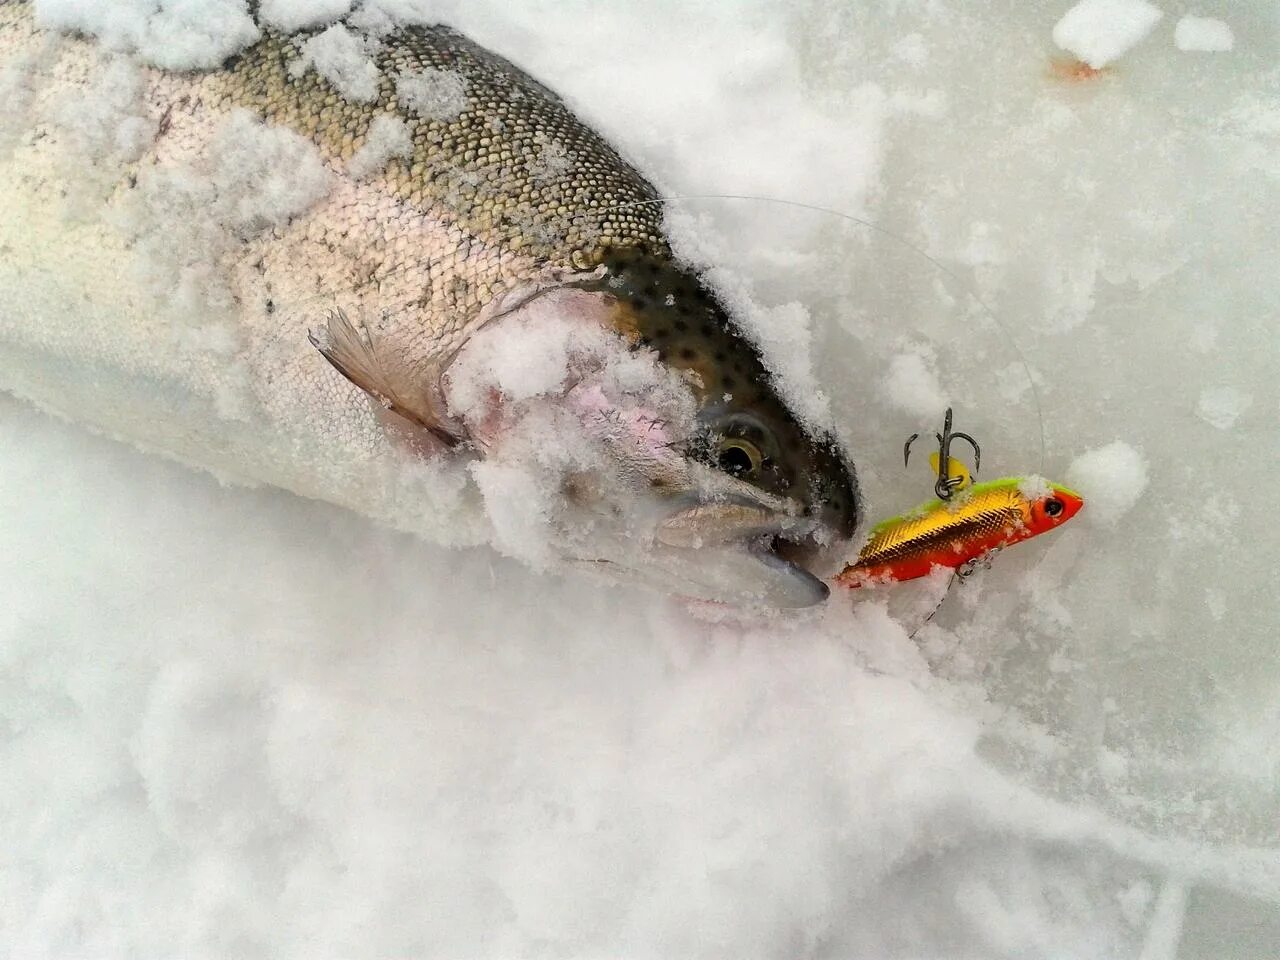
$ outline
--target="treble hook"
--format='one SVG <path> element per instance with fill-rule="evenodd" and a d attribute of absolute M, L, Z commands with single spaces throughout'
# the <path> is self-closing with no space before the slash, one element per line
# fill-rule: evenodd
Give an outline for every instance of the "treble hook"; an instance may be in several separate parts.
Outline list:
<path fill-rule="evenodd" d="M 939 499 L 946 501 L 950 500 L 955 487 L 963 481 L 959 478 L 952 478 L 949 471 L 951 442 L 955 439 L 961 439 L 970 444 L 975 454 L 974 474 L 979 471 L 981 453 L 979 445 L 976 440 L 966 433 L 952 430 L 953 410 L 949 407 L 945 412 L 943 432 L 935 435 L 939 446 L 939 455 L 938 472 L 934 490 Z M 916 433 L 911 435 L 904 445 L 904 467 L 909 463 L 911 445 L 920 435 Z"/>

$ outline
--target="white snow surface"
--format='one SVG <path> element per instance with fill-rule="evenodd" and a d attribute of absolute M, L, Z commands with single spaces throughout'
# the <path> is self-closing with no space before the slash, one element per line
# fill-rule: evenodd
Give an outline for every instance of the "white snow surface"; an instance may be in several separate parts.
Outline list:
<path fill-rule="evenodd" d="M 1280 37 L 1269 0 L 1165 12 L 1227 13 L 1250 45 L 1188 71 L 1172 43 L 1134 45 L 1156 25 L 1145 4 L 798 3 L 728 5 L 383 0 L 353 13 L 352 27 L 375 33 L 406 18 L 442 19 L 531 70 L 672 195 L 766 195 L 772 200 L 692 199 L 673 204 L 671 229 L 684 254 L 706 266 L 813 419 L 831 422 L 856 460 L 870 520 L 902 511 L 930 495 L 924 455 L 902 470 L 902 440 L 940 427 L 943 403 L 983 445 L 982 477 L 1037 474 L 1079 490 L 1087 506 L 1068 527 L 1003 554 L 953 594 L 924 628 L 939 584 L 838 594 L 823 608 L 788 617 L 698 610 L 641 590 L 539 568 L 537 516 L 548 506 L 517 465 L 496 462 L 465 480 L 440 468 L 405 474 L 390 503 L 435 508 L 434 539 L 491 546 L 444 546 L 278 490 L 229 485 L 0 398 L 0 944 L 15 957 L 216 956 L 1269 957 L 1280 940 L 1280 664 L 1275 655 L 1280 553 L 1265 502 L 1280 455 L 1277 249 L 1280 245 Z M 176 224 L 168 250 L 140 248 L 185 307 L 219 305 L 217 285 L 197 267 L 225 243 L 276 226 L 325 190 L 327 173 L 297 139 L 234 117 L 206 167 L 139 179 L 133 225 L 147 239 L 147 217 Z M 233 0 L 37 0 L 45 23 L 98 36 L 111 51 L 181 66 L 209 65 L 254 37 L 246 6 Z M 92 164 L 126 162 L 138 139 L 127 64 L 102 61 L 115 92 L 80 113 Z M 534 396 L 558 375 L 553 359 L 495 345 L 484 371 Z M 1104 77 L 1069 81 L 1050 68 L 1057 42 L 1096 67 L 1129 53 Z M 175 344 L 197 339 L 209 365 L 229 353 L 216 324 L 175 323 Z M 344 5 L 275 1 L 271 17 L 323 27 Z M 5 383 L 39 377 L 42 357 L 5 355 Z M 83 396 L 117 396 L 110 377 L 86 368 Z M 137 372 L 137 396 L 168 396 Z M 779 199 L 845 211 L 873 227 Z M 239 401 L 231 390 L 217 412 L 234 421 Z M 129 435 L 123 403 L 113 433 Z"/>
<path fill-rule="evenodd" d="M 1053 38 L 1055 43 L 1092 67 L 1100 68 L 1122 56 L 1147 36 L 1164 15 L 1160 9 L 1146 0 L 1080 0 L 1066 12 L 1053 29 Z"/>

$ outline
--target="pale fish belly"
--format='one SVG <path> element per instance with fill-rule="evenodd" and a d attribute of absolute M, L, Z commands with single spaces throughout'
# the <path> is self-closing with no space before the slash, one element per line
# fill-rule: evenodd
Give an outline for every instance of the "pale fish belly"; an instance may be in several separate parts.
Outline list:
<path fill-rule="evenodd" d="M 389 349 L 425 376 L 483 319 L 483 302 L 536 276 L 531 262 L 498 250 L 388 193 L 375 180 L 360 181 L 297 134 L 273 134 L 244 116 L 205 107 L 225 76 L 179 77 L 108 62 L 89 44 L 31 36 L 22 50 L 8 31 L 4 53 L 19 100 L 9 118 L 0 165 L 0 387 L 49 410 L 135 444 L 240 482 L 265 483 L 334 502 L 447 542 L 481 542 L 487 535 L 460 464 L 414 462 L 387 440 L 365 396 L 326 363 L 306 338 L 334 308 L 363 319 Z M 136 161 L 110 144 L 131 122 L 144 141 Z M 122 81 L 137 82 L 136 98 L 119 95 Z M 266 215 L 239 211 L 245 202 L 266 209 Z M 93 143 L 93 121 L 109 130 Z"/>

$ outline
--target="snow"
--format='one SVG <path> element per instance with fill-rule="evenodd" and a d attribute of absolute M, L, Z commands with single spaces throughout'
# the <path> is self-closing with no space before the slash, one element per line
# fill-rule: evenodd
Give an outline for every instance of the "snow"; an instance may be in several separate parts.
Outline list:
<path fill-rule="evenodd" d="M 324 31 L 306 40 L 302 45 L 302 56 L 290 65 L 290 72 L 297 77 L 312 67 L 346 98 L 356 102 L 370 102 L 378 95 L 379 71 L 370 56 L 367 41 L 340 24 L 335 24 Z"/>
<path fill-rule="evenodd" d="M 143 170 L 121 216 L 121 227 L 145 250 L 146 280 L 153 290 L 164 293 L 176 315 L 200 317 L 203 304 L 225 304 L 229 295 L 222 278 L 208 266 L 233 245 L 286 223 L 324 197 L 331 186 L 331 176 L 313 144 L 290 130 L 265 126 L 246 110 L 235 110 L 219 125 L 207 156 Z"/>
<path fill-rule="evenodd" d="M 1142 454 L 1126 442 L 1118 440 L 1110 444 L 1084 453 L 1074 459 L 1066 471 L 1067 484 L 1084 498 L 1088 509 L 1087 516 L 1100 526 L 1114 527 L 1138 502 L 1147 488 L 1149 480 L 1148 465 Z"/>
<path fill-rule="evenodd" d="M 371 124 L 367 138 L 348 163 L 348 174 L 357 179 L 365 179 L 381 172 L 391 158 L 405 158 L 411 155 L 412 145 L 408 129 L 404 121 L 390 114 L 376 117 Z"/>
<path fill-rule="evenodd" d="M 33 0 L 37 21 L 47 28 L 67 32 L 77 32 L 99 38 L 106 49 L 137 54 L 155 65 L 174 70 L 212 68 L 259 38 L 260 32 L 249 15 L 244 0 L 115 0 L 111 2 L 91 3 L 80 0 Z"/>
<path fill-rule="evenodd" d="M 1231 51 L 1234 45 L 1234 35 L 1229 25 L 1221 20 L 1205 17 L 1187 15 L 1180 18 L 1175 28 L 1175 46 L 1182 51 L 1215 52 Z"/>
<path fill-rule="evenodd" d="M 939 382 L 936 370 L 936 360 L 929 351 L 899 353 L 891 358 L 882 389 L 889 404 L 917 417 L 927 420 L 938 419 L 941 412 L 947 407 L 947 399 Z"/>
<path fill-rule="evenodd" d="M 1124 55 L 1147 36 L 1163 16 L 1163 11 L 1146 0 L 1081 0 L 1068 10 L 1053 28 L 1053 39 L 1055 43 L 1095 69 L 1100 68 Z"/>
<path fill-rule="evenodd" d="M 261 21 L 279 31 L 286 33 L 294 33 L 301 30 L 328 27 L 351 12 L 354 0 L 261 0 L 258 13 Z"/>
<path fill-rule="evenodd" d="M 575 453 L 533 418 L 514 449 L 472 474 L 440 467 L 327 464 L 312 493 L 356 475 L 372 513 L 425 539 L 278 489 L 227 484 L 0 399 L 0 752 L 0 940 L 16 956 L 630 956 L 1265 957 L 1280 937 L 1280 890 L 1276 536 L 1252 509 L 1273 483 L 1280 376 L 1274 347 L 1280 115 L 1274 31 L 1258 30 L 1228 58 L 1203 58 L 1192 77 L 1173 45 L 1152 43 L 1102 82 L 1063 82 L 1047 66 L 1053 12 L 1018 3 L 999 12 L 951 0 L 881 6 L 709 5 L 664 18 L 639 5 L 473 2 L 431 12 L 532 69 L 672 194 L 769 194 L 851 212 L 883 229 L 773 202 L 692 199 L 673 204 L 681 242 L 751 316 L 793 324 L 764 345 L 790 379 L 822 392 L 828 416 L 857 459 L 870 519 L 891 515 L 928 497 L 928 469 L 900 466 L 905 436 L 937 429 L 944 405 L 984 444 L 983 478 L 1035 473 L 1078 490 L 1087 506 L 1067 527 L 999 555 L 909 640 L 932 605 L 906 589 L 774 618 L 732 609 L 701 617 L 645 591 L 549 565 L 541 526 L 558 504 L 526 466 Z M 99 366 L 80 361 L 109 321 L 68 296 L 42 339 L 21 337 L 38 315 L 0 311 L 0 380 L 27 394 L 54 375 L 73 385 L 72 412 L 129 439 L 139 416 L 197 421 L 235 450 L 236 428 L 209 408 L 175 403 L 177 374 L 236 362 L 235 331 L 209 321 L 202 263 L 234 238 L 273 229 L 332 184 L 306 146 L 239 118 L 209 162 L 138 181 L 137 257 L 192 333 Z M 205 63 L 247 41 L 239 4 L 88 3 L 40 3 L 42 17 L 148 57 L 161 27 L 176 31 L 160 53 Z M 119 77 L 88 110 L 86 175 L 129 154 L 128 68 L 103 61 L 103 77 Z M 515 340 L 471 357 L 474 391 L 491 377 L 536 402 L 563 368 Z M 27 241 L 0 234 L 0 289 L 41 293 L 45 279 L 15 256 Z M 1262 1 L 1231 6 L 1235 27 L 1272 22 Z M 365 22 L 404 16 L 407 3 L 362 6 Z M 204 367 L 161 364 L 193 342 Z M 196 24 L 221 20 L 227 31 L 201 41 Z M 376 151 L 398 147 L 389 125 Z"/>
<path fill-rule="evenodd" d="M 466 109 L 468 103 L 466 82 L 463 77 L 454 72 L 427 67 L 417 71 L 406 72 L 396 78 L 397 97 L 402 106 L 424 119 L 446 121 L 454 119 Z"/>

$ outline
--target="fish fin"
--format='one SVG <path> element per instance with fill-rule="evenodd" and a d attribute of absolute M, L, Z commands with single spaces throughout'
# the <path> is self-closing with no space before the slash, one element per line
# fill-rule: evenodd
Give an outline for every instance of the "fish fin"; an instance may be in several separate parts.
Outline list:
<path fill-rule="evenodd" d="M 361 321 L 352 322 L 342 310 L 336 309 L 330 313 L 326 326 L 320 332 L 308 331 L 308 340 L 340 374 L 372 397 L 386 410 L 425 430 L 437 441 L 448 447 L 455 447 L 465 439 L 464 431 L 447 416 L 437 382 L 420 385 L 410 382 L 408 370 L 398 370 L 384 362 L 379 355 L 367 326 Z"/>

